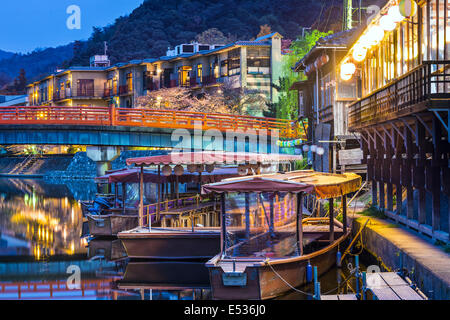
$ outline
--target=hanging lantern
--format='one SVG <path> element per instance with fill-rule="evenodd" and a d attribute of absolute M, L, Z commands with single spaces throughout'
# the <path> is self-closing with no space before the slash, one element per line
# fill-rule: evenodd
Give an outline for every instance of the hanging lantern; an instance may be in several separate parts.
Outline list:
<path fill-rule="evenodd" d="M 405 18 L 400 12 L 399 6 L 396 5 L 389 8 L 388 12 L 388 16 L 389 16 L 392 18 L 393 22 L 397 23 L 403 21 Z"/>
<path fill-rule="evenodd" d="M 170 165 L 167 165 L 163 166 L 162 170 L 162 174 L 167 177 L 168 175 L 169 177 L 172 173 L 172 169 Z"/>
<path fill-rule="evenodd" d="M 184 171 L 184 169 L 182 165 L 176 165 L 174 168 L 174 173 L 176 176 L 180 176 L 183 175 Z"/>
<path fill-rule="evenodd" d="M 396 24 L 391 16 L 387 15 L 385 15 L 380 18 L 380 22 L 379 23 L 381 28 L 386 31 L 391 31 L 395 29 L 396 25 Z"/>
<path fill-rule="evenodd" d="M 384 31 L 380 26 L 374 25 L 369 30 L 367 34 L 367 38 L 371 45 L 375 45 L 377 44 L 383 39 L 384 35 Z"/>
<path fill-rule="evenodd" d="M 212 164 L 208 164 L 205 166 L 205 170 L 209 173 L 213 172 L 215 168 L 216 167 Z"/>
<path fill-rule="evenodd" d="M 204 171 L 204 165 L 202 164 L 197 164 L 196 167 L 196 172 L 200 173 Z"/>
<path fill-rule="evenodd" d="M 367 50 L 361 46 L 359 45 L 357 45 L 354 49 L 352 55 L 353 59 L 357 62 L 360 62 L 364 60 L 366 56 Z"/>
<path fill-rule="evenodd" d="M 323 147 L 317 147 L 316 152 L 318 155 L 323 155 L 325 151 Z"/>
<path fill-rule="evenodd" d="M 317 149 L 317 146 L 316 145 L 312 145 L 310 148 L 311 152 L 315 153 Z"/>
<path fill-rule="evenodd" d="M 340 71 L 341 79 L 343 80 L 347 80 L 351 79 L 352 75 L 354 74 L 356 70 L 356 67 L 353 63 L 349 62 L 348 62 L 341 65 L 341 73 Z"/>
<path fill-rule="evenodd" d="M 411 17 L 415 15 L 417 11 L 417 5 L 415 1 L 413 0 L 400 0 L 399 5 L 399 11 L 401 15 L 407 18 Z"/>
<path fill-rule="evenodd" d="M 309 146 L 305 144 L 305 146 L 304 144 L 302 148 L 304 152 L 308 152 L 310 148 L 309 147 Z"/>
<path fill-rule="evenodd" d="M 248 171 L 248 167 L 245 165 L 239 165 L 238 168 L 238 174 L 241 176 L 247 175 Z"/>
<path fill-rule="evenodd" d="M 197 172 L 196 171 L 196 165 L 194 164 L 188 164 L 187 166 L 187 170 L 191 173 Z"/>

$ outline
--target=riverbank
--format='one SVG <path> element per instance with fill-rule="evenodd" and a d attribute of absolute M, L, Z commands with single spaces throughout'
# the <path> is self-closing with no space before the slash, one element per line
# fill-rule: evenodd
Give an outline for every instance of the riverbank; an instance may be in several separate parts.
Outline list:
<path fill-rule="evenodd" d="M 431 299 L 436 300 L 450 300 L 450 254 L 445 252 L 443 248 L 434 244 L 432 240 L 407 229 L 407 228 L 397 224 L 392 221 L 355 213 L 349 215 L 353 225 L 354 236 L 369 218 L 370 220 L 362 233 L 362 240 L 364 249 L 380 260 L 382 266 L 390 271 L 403 269 L 407 271 L 409 278 L 418 286 L 421 291 Z"/>

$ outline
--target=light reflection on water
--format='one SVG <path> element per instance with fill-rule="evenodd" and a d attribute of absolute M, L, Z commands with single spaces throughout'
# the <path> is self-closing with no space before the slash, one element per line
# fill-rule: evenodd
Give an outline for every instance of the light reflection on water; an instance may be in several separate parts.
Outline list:
<path fill-rule="evenodd" d="M 211 299 L 211 291 L 206 283 L 183 289 L 172 283 L 163 288 L 159 282 L 157 286 L 152 286 L 157 279 L 150 280 L 150 282 L 123 287 L 121 283 L 127 267 L 127 260 L 109 261 L 105 258 L 112 258 L 107 252 L 99 257 L 94 250 L 88 251 L 87 242 L 80 238 L 83 221 L 79 200 L 92 200 L 97 190 L 94 181 L 78 180 L 68 181 L 63 184 L 56 184 L 38 180 L 0 179 L 0 299 L 91 299 L 124 300 L 128 299 L 163 300 L 196 300 Z M 348 273 L 345 267 L 343 274 L 339 276 L 339 269 L 334 268 L 320 278 L 323 291 L 335 288 L 339 277 L 345 278 Z M 71 265 L 78 265 L 81 271 L 80 288 L 67 288 L 68 273 L 67 268 Z M 279 299 L 307 299 L 309 297 L 292 291 Z M 301 289 L 312 293 L 312 287 L 305 287 Z M 206 273 L 206 268 L 196 273 Z"/>

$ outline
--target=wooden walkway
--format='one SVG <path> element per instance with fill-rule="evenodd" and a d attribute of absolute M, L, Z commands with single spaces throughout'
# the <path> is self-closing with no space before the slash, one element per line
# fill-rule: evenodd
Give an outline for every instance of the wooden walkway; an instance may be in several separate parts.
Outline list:
<path fill-rule="evenodd" d="M 357 300 L 357 298 L 355 294 L 340 294 L 338 295 L 323 295 L 321 296 L 321 300 Z"/>
<path fill-rule="evenodd" d="M 367 290 L 373 294 L 375 300 L 425 300 L 422 296 L 417 293 L 410 285 L 395 272 L 383 272 L 381 273 L 373 273 L 367 274 Z"/>

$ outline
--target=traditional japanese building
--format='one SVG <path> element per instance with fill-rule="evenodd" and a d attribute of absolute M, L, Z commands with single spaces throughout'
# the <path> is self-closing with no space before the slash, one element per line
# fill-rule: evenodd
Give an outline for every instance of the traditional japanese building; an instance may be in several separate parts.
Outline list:
<path fill-rule="evenodd" d="M 294 67 L 294 71 L 306 74 L 307 80 L 296 82 L 291 89 L 298 91 L 299 102 L 299 118 L 307 118 L 310 125 L 309 139 L 312 144 L 323 147 L 325 151 L 323 155 L 312 154 L 313 159 L 313 167 L 317 170 L 327 172 L 341 172 L 349 169 L 360 173 L 365 172 L 364 165 L 355 166 L 354 163 L 361 163 L 359 155 L 361 150 L 356 135 L 348 131 L 347 120 L 347 106 L 358 98 L 358 88 L 356 83 L 341 80 L 336 70 L 337 64 L 346 54 L 360 32 L 361 28 L 339 32 L 319 39 L 315 45 Z M 339 153 L 343 157 L 350 152 L 358 157 L 352 162 L 338 157 Z"/>
<path fill-rule="evenodd" d="M 449 123 L 450 117 L 450 27 L 449 22 L 450 2 L 446 0 L 406 1 L 390 0 L 364 29 L 357 40 L 340 62 L 337 70 L 342 81 L 355 84 L 362 97 L 348 106 L 348 131 L 359 134 L 367 168 L 368 178 L 372 183 L 372 201 L 390 217 L 435 239 L 449 242 L 449 231 L 450 165 L 449 161 L 450 143 Z"/>
<path fill-rule="evenodd" d="M 278 101 L 278 93 L 277 89 L 281 73 L 282 57 L 282 36 L 277 32 L 249 41 L 238 41 L 228 44 L 206 45 L 194 43 L 180 45 L 168 50 L 166 56 L 153 59 L 135 60 L 110 66 L 105 56 L 96 56 L 101 63 L 91 62 L 91 67 L 72 67 L 66 70 L 59 71 L 28 86 L 29 105 L 93 106 L 106 106 L 111 105 L 124 108 L 134 107 L 137 97 L 162 88 L 181 87 L 189 88 L 195 94 L 216 90 L 223 84 L 229 84 L 232 88 L 241 89 L 246 88 L 264 96 L 269 103 L 274 103 Z"/>

